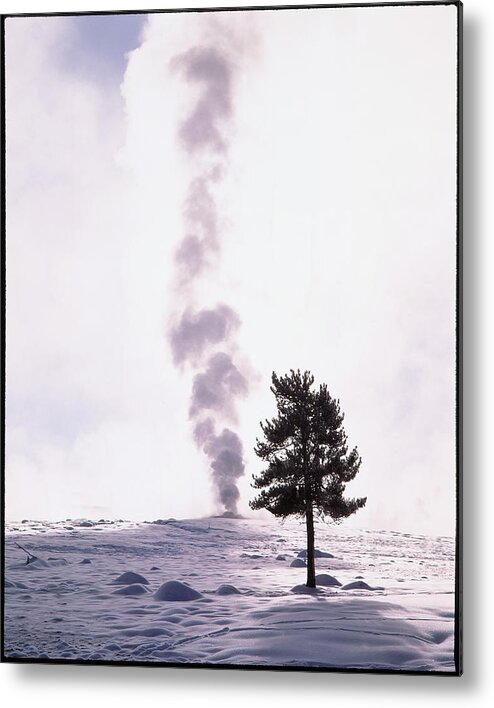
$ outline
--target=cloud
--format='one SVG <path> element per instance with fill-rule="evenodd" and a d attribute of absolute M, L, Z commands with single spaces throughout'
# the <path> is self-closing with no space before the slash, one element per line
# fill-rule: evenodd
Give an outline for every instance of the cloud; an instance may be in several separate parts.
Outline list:
<path fill-rule="evenodd" d="M 90 506 L 104 505 L 109 516 L 133 518 L 205 512 L 209 489 L 183 425 L 176 427 L 176 411 L 187 417 L 187 401 L 181 401 L 181 386 L 166 373 L 167 349 L 164 339 L 164 307 L 168 259 L 161 256 L 155 229 L 142 227 L 143 201 L 122 156 L 126 134 L 125 117 L 113 92 L 66 66 L 65 49 L 74 35 L 73 18 L 8 18 L 6 26 L 8 124 L 7 311 L 6 502 L 8 517 L 61 518 L 86 515 Z M 183 464 L 190 470 L 185 478 L 171 474 Z"/>

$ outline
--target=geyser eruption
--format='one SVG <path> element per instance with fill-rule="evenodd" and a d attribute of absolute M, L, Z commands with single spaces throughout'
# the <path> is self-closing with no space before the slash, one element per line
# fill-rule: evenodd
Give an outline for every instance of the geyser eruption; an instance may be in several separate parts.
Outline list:
<path fill-rule="evenodd" d="M 236 401 L 248 393 L 248 382 L 233 360 L 234 336 L 240 325 L 240 318 L 232 308 L 222 303 L 202 309 L 194 308 L 194 285 L 217 265 L 220 252 L 220 226 L 215 191 L 225 175 L 228 152 L 228 130 L 232 117 L 232 89 L 235 67 L 227 49 L 219 49 L 210 38 L 204 45 L 192 47 L 171 59 L 170 70 L 178 74 L 193 93 L 195 101 L 178 128 L 177 134 L 191 171 L 191 177 L 184 201 L 183 212 L 183 236 L 176 251 L 177 285 L 181 300 L 185 305 L 169 329 L 169 340 L 174 363 L 179 367 L 187 365 L 194 371 L 189 416 L 193 426 L 194 441 L 210 461 L 210 471 L 217 499 L 229 516 L 236 516 L 239 492 L 237 482 L 244 472 L 242 443 L 237 433 L 223 424 L 236 422 Z"/>
<path fill-rule="evenodd" d="M 194 431 L 194 438 L 197 445 L 201 448 L 211 461 L 211 469 L 212 477 L 218 495 L 218 499 L 224 507 L 226 512 L 237 516 L 237 504 L 239 497 L 239 492 L 235 481 L 244 474 L 245 467 L 242 457 L 242 444 L 237 434 L 226 427 L 219 435 L 215 435 L 215 426 L 212 418 L 207 418 L 196 424 Z"/>
<path fill-rule="evenodd" d="M 170 331 L 170 343 L 175 365 L 180 364 L 185 361 L 194 362 L 200 360 L 205 350 L 225 340 L 229 340 L 233 332 L 240 324 L 240 320 L 234 311 L 226 305 L 221 304 L 213 309 L 204 309 L 198 312 L 186 309 L 179 321 Z"/>
<path fill-rule="evenodd" d="M 222 352 L 218 352 L 209 359 L 206 369 L 194 377 L 190 411 L 191 418 L 196 418 L 204 411 L 215 411 L 221 416 L 231 419 L 235 417 L 234 401 L 237 396 L 245 395 L 248 389 L 246 380 L 234 364 L 230 356 Z"/>

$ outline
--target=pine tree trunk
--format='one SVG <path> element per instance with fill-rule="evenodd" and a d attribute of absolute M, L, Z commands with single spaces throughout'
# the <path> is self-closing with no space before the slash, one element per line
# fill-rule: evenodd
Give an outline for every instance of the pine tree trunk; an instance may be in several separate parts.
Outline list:
<path fill-rule="evenodd" d="M 307 587 L 316 588 L 315 573 L 314 542 L 314 525 L 312 505 L 308 502 L 306 513 L 307 541 Z"/>
<path fill-rule="evenodd" d="M 316 588 L 315 577 L 314 542 L 314 526 L 311 487 L 308 468 L 309 462 L 307 451 L 307 444 L 305 443 L 303 447 L 304 475 L 305 496 L 306 516 L 307 544 L 307 555 L 306 559 L 307 563 L 307 587 Z"/>

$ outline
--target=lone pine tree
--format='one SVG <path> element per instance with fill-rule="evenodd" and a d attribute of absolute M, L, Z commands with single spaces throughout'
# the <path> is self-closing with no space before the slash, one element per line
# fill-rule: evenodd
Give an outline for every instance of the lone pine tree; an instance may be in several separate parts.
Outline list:
<path fill-rule="evenodd" d="M 277 417 L 260 424 L 266 440 L 256 440 L 255 454 L 269 465 L 258 475 L 253 476 L 253 487 L 262 490 L 250 504 L 252 509 L 266 509 L 276 516 L 284 518 L 292 515 L 306 520 L 307 540 L 307 587 L 315 587 L 314 534 L 314 517 L 327 518 L 338 521 L 349 516 L 365 505 L 367 498 L 344 498 L 345 485 L 355 477 L 361 465 L 361 459 L 356 448 L 348 452 L 346 435 L 342 426 L 344 417 L 340 410 L 339 401 L 331 397 L 325 384 L 320 385 L 319 390 L 313 390 L 314 378 L 311 373 L 291 370 L 291 374 L 279 377 L 273 372 L 271 390 L 275 396 L 278 412 Z"/>

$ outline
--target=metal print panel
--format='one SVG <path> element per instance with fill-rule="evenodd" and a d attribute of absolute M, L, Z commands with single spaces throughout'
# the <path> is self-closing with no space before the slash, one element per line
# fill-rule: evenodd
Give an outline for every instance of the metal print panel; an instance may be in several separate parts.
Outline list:
<path fill-rule="evenodd" d="M 5 328 L 3 661 L 28 661 L 443 674 L 461 674 L 460 355 L 461 4 L 425 3 L 284 8 L 19 16 L 4 16 L 5 234 Z"/>

